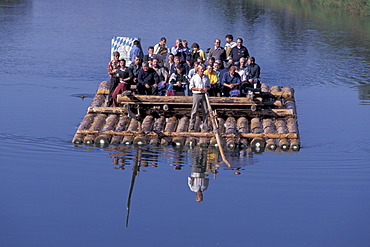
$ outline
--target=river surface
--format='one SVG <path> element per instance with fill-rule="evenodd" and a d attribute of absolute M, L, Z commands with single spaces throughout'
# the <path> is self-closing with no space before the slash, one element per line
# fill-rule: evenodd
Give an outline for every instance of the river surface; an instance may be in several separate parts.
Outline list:
<path fill-rule="evenodd" d="M 205 1 L 122 1 L 72 0 L 54 1 L 0 0 L 0 247 L 38 246 L 251 246 L 255 247 L 278 246 L 345 246 L 368 247 L 370 242 L 370 45 L 369 18 L 309 11 L 296 6 L 285 7 L 274 1 L 229 1 L 225 0 Z M 247 47 L 262 69 L 262 79 L 268 85 L 294 86 L 302 148 L 299 152 L 266 152 L 259 154 L 236 150 L 226 150 L 227 158 L 237 170 L 231 170 L 222 165 L 216 169 L 206 169 L 210 184 L 203 194 L 203 202 L 197 202 L 195 193 L 189 189 L 188 178 L 199 161 L 215 159 L 214 154 L 198 149 L 177 149 L 170 147 L 114 147 L 102 148 L 72 145 L 71 140 L 90 103 L 99 83 L 107 79 L 106 66 L 109 61 L 111 36 L 140 36 L 144 50 L 150 45 L 156 44 L 162 36 L 167 37 L 169 47 L 173 46 L 176 38 L 187 39 L 189 43 L 198 42 L 203 51 L 212 46 L 214 38 L 221 38 L 223 45 L 225 34 L 244 38 Z M 139 159 L 142 163 L 137 174 L 132 170 Z M 129 218 L 126 206 L 130 195 Z M 88 95 L 84 100 L 77 95 Z"/>

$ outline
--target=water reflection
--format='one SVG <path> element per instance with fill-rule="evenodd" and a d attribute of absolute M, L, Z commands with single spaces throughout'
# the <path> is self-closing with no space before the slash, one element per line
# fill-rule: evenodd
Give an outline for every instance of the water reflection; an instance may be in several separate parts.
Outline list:
<path fill-rule="evenodd" d="M 366 104 L 366 105 L 370 104 L 370 84 L 366 84 L 358 86 L 359 94 L 359 99 L 361 100 L 361 104 Z"/>

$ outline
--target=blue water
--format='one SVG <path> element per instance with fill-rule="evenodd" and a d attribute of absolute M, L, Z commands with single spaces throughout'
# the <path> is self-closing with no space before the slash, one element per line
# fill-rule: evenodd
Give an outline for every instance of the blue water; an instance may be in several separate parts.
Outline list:
<path fill-rule="evenodd" d="M 368 225 L 370 218 L 370 143 L 369 139 L 370 103 L 369 78 L 370 32 L 363 26 L 369 19 L 342 16 L 353 28 L 267 4 L 262 6 L 253 1 L 182 1 L 55 1 L 0 1 L 0 142 L 0 246 L 273 246 L 369 246 L 370 232 Z M 178 150 L 171 147 L 114 147 L 102 148 L 72 145 L 71 140 L 92 99 L 88 97 L 83 100 L 75 95 L 93 95 L 100 82 L 107 79 L 106 66 L 109 61 L 111 36 L 140 36 L 145 50 L 150 45 L 156 44 L 161 36 L 166 36 L 170 47 L 178 37 L 199 43 L 204 50 L 212 45 L 214 38 L 222 38 L 228 33 L 244 38 L 247 47 L 262 69 L 262 80 L 269 85 L 294 86 L 302 148 L 299 152 L 266 152 L 259 154 L 236 150 L 226 150 L 227 158 L 237 170 L 230 170 L 224 165 L 218 167 L 216 174 L 208 173 L 210 181 L 202 203 L 197 202 L 187 183 L 194 161 L 201 151 L 188 149 Z M 132 169 L 140 154 L 142 163 L 134 184 L 131 200 L 128 228 L 126 228 L 127 202 L 132 175 Z"/>

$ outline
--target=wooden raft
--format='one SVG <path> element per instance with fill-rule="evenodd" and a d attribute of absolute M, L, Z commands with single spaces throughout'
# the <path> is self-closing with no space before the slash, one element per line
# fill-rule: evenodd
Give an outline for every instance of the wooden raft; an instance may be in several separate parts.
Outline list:
<path fill-rule="evenodd" d="M 188 132 L 192 100 L 192 96 L 155 96 L 137 95 L 127 91 L 116 98 L 121 107 L 107 107 L 106 104 L 110 81 L 102 81 L 93 100 L 77 130 L 72 142 L 76 144 L 82 144 L 104 146 L 111 144 L 138 145 L 173 145 L 180 146 L 185 145 L 192 146 L 196 145 L 207 146 L 217 145 L 213 131 L 204 131 L 200 129 L 201 119 L 198 115 L 195 124 L 195 130 Z M 293 88 L 276 86 L 269 88 L 266 84 L 262 84 L 261 92 L 255 94 L 253 100 L 243 97 L 209 97 L 210 103 L 217 116 L 219 132 L 224 145 L 230 148 L 245 148 L 249 147 L 258 151 L 298 151 L 300 147 L 298 125 Z"/>

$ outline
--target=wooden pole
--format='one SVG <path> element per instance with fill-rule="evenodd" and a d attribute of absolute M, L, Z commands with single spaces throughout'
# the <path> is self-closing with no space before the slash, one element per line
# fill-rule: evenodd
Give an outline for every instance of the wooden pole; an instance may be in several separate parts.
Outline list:
<path fill-rule="evenodd" d="M 210 119 L 213 127 L 213 129 L 217 142 L 221 157 L 224 163 L 228 165 L 229 168 L 231 168 L 231 165 L 227 160 L 223 151 L 223 150 L 220 138 L 218 131 L 217 123 L 216 121 L 216 117 L 213 113 L 207 94 L 205 94 L 205 96 L 208 108 L 209 114 Z"/>

